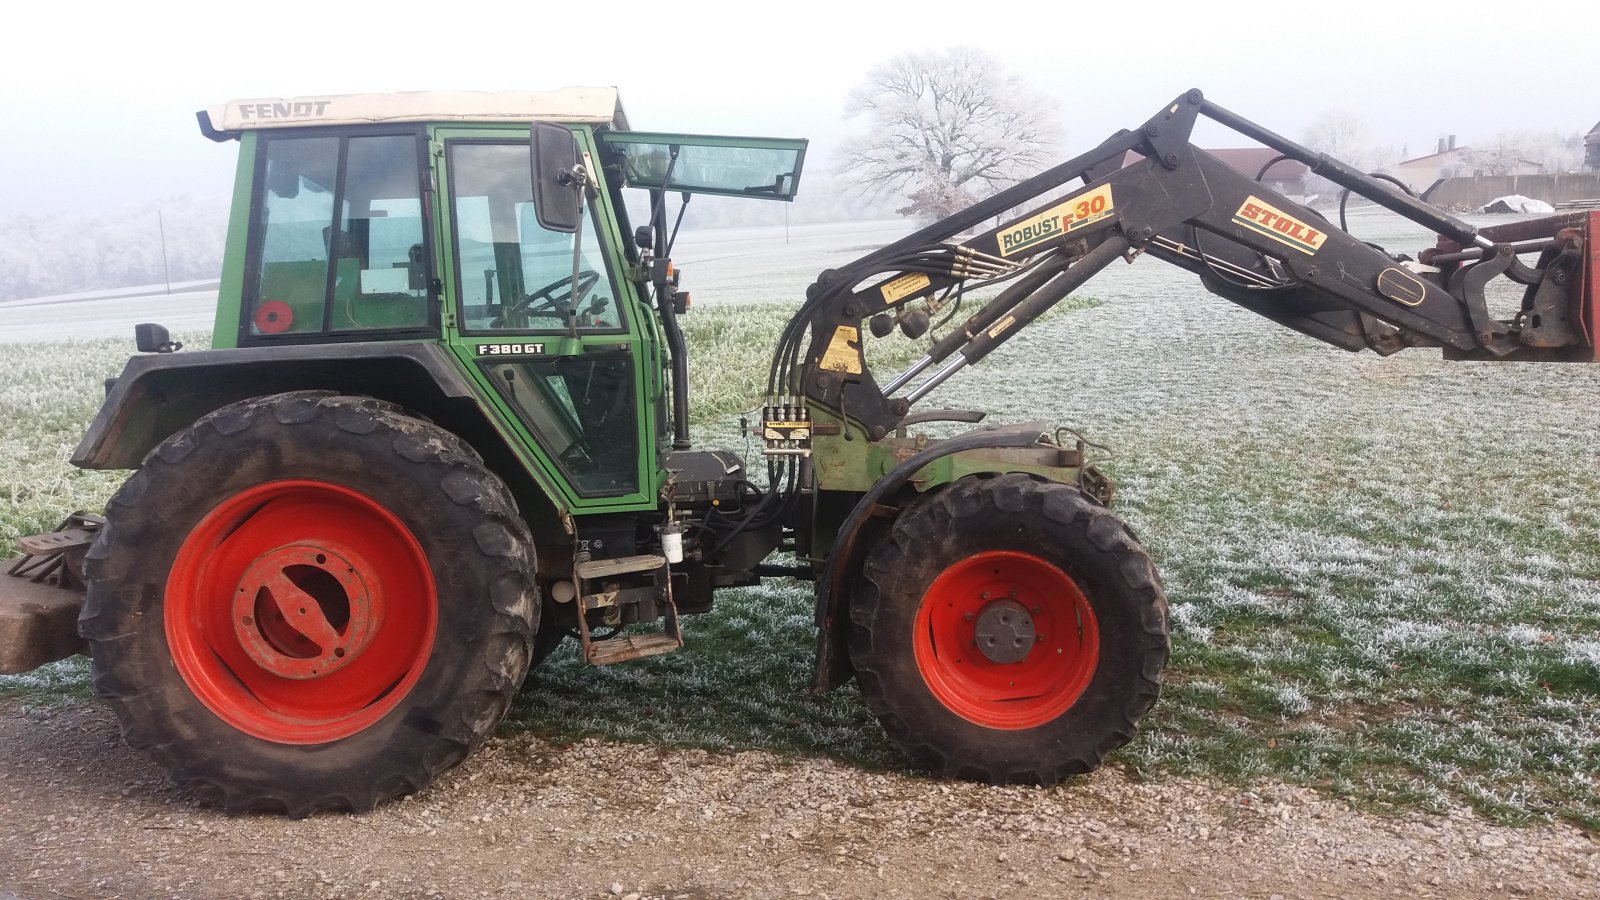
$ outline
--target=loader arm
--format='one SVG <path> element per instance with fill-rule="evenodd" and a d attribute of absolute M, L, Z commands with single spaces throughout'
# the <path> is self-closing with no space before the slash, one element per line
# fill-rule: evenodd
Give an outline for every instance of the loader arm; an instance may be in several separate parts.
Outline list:
<path fill-rule="evenodd" d="M 1195 273 L 1208 290 L 1275 322 L 1347 350 L 1388 354 L 1412 346 L 1440 346 L 1449 359 L 1594 360 L 1596 252 L 1600 215 L 1578 214 L 1479 230 L 1399 188 L 1257 126 L 1189 91 L 1136 131 L 1118 133 L 1100 146 L 818 279 L 779 344 L 770 381 L 769 450 L 804 452 L 804 408 L 814 403 L 859 424 L 874 441 L 889 433 L 926 394 L 961 369 L 976 363 L 1115 260 L 1147 255 Z M 1435 232 L 1439 241 L 1414 259 L 1362 242 L 1321 214 L 1234 170 L 1190 142 L 1193 125 L 1202 114 L 1307 166 L 1315 173 Z M 933 342 L 924 358 L 881 384 L 868 366 L 863 321 L 879 336 L 897 325 L 914 338 L 977 287 L 1006 287 Z M 1523 306 L 1507 319 L 1492 316 L 1485 289 L 1500 278 L 1523 285 Z M 1028 204 L 1038 204 L 1022 215 L 957 243 L 958 234 Z M 1041 204 L 1038 200 L 1080 179 L 1083 186 Z M 1128 150 L 1143 157 L 1124 167 Z M 1533 266 L 1518 257 L 1538 252 Z"/>

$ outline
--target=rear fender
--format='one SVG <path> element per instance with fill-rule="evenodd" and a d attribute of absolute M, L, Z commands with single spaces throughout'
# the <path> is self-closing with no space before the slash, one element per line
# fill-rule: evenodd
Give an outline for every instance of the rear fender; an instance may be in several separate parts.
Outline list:
<path fill-rule="evenodd" d="M 394 403 L 458 435 L 482 455 L 487 465 L 511 488 L 543 554 L 571 542 L 560 522 L 567 512 L 552 486 L 543 484 L 521 460 L 509 436 L 493 421 L 485 405 L 445 349 L 433 343 L 361 343 L 208 350 L 134 356 L 109 387 L 106 400 L 74 453 L 72 464 L 88 469 L 134 469 L 163 440 L 218 408 L 248 398 L 300 390 L 331 390 L 341 394 L 368 396 Z"/>

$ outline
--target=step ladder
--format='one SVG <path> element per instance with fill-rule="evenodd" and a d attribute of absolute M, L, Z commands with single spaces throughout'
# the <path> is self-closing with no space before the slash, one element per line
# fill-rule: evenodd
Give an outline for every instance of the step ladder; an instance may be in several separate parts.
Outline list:
<path fill-rule="evenodd" d="M 655 553 L 595 560 L 579 560 L 574 570 L 577 593 L 579 631 L 583 658 L 591 664 L 604 665 L 672 652 L 684 645 L 677 612 L 672 596 L 670 567 L 666 558 Z M 589 584 L 624 575 L 647 572 L 652 573 L 657 602 L 664 605 L 664 630 L 658 633 L 592 640 L 586 614 L 594 609 L 620 605 L 622 590 L 591 592 Z"/>

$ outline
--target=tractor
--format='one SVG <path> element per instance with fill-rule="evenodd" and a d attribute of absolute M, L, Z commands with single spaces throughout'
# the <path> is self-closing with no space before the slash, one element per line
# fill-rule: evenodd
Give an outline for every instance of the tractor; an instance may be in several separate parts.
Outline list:
<path fill-rule="evenodd" d="M 757 433 L 762 459 L 690 444 L 684 316 L 690 307 L 671 250 L 693 195 L 785 202 L 797 196 L 806 141 L 632 131 L 613 88 L 537 93 L 424 93 L 241 100 L 198 113 L 205 137 L 238 144 L 237 176 L 211 349 L 183 350 L 160 325 L 148 324 L 71 460 L 81 468 L 133 470 L 101 516 L 75 515 L 59 532 L 27 538 L 0 600 L 0 669 L 15 672 L 86 651 L 97 693 L 115 710 L 128 745 L 151 756 L 175 783 L 227 811 L 360 811 L 427 786 L 491 735 L 532 668 L 568 639 L 588 664 L 612 665 L 683 648 L 682 616 L 710 611 L 718 591 L 785 576 L 816 584 L 815 691 L 854 682 L 894 743 L 925 771 L 986 782 L 1051 784 L 1091 769 L 1128 740 L 1157 699 L 1169 650 L 1166 597 L 1146 550 L 1111 509 L 1115 487 L 1061 431 L 1041 423 L 986 425 L 981 410 L 913 409 L 932 390 L 1018 333 L 1114 261 L 1152 258 L 1193 273 L 1211 293 L 1349 352 L 1435 347 L 1455 360 L 1595 361 L 1600 212 L 1476 228 L 1388 181 L 1291 142 L 1189 91 L 1138 127 L 814 280 L 774 347 Z M 1197 118 L 1208 117 L 1439 236 L 1414 258 L 1363 243 L 1314 209 L 1226 166 L 1190 142 Z M 904 372 L 874 374 L 866 347 L 898 330 L 928 347 Z M 1496 314 L 1487 287 L 1520 285 L 1518 308 Z"/>

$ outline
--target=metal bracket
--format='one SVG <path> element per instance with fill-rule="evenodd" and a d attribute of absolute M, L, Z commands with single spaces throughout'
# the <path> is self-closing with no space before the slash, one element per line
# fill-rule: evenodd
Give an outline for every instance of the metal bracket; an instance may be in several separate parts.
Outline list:
<path fill-rule="evenodd" d="M 76 511 L 62 522 L 55 531 L 45 534 L 26 536 L 17 541 L 24 555 L 6 570 L 8 575 L 81 593 L 86 590 L 81 573 L 82 558 L 105 524 L 105 518 Z"/>
<path fill-rule="evenodd" d="M 1456 271 L 1449 280 L 1449 291 L 1466 306 L 1477 343 L 1495 356 L 1504 356 L 1516 349 L 1516 343 L 1508 338 L 1509 328 L 1493 319 L 1488 312 L 1484 289 L 1488 283 L 1504 274 L 1517 259 L 1510 246 L 1502 244 L 1497 247 L 1494 256 Z"/>

